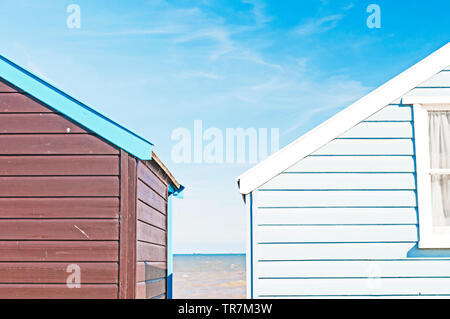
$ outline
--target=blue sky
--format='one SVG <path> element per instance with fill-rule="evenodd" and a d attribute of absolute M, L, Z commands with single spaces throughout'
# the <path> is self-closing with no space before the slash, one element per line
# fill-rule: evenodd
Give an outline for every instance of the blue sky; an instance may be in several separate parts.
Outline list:
<path fill-rule="evenodd" d="M 450 26 L 448 1 L 333 1 L 329 0 L 277 1 L 248 0 L 234 1 L 189 1 L 139 0 L 121 1 L 91 0 L 53 1 L 0 0 L 0 22 L 1 54 L 49 81 L 61 89 L 153 142 L 159 156 L 186 187 L 185 198 L 174 203 L 174 249 L 176 253 L 202 252 L 206 253 L 241 252 L 245 251 L 245 223 L 244 206 L 234 179 L 254 164 L 179 164 L 172 161 L 171 150 L 176 142 L 171 139 L 172 130 L 182 127 L 193 131 L 194 120 L 202 120 L 204 128 L 280 128 L 280 147 L 287 144 L 354 101 L 448 42 Z M 81 7 L 81 29 L 70 29 L 66 26 L 67 6 L 74 3 Z M 366 7 L 373 2 L 381 7 L 381 29 L 368 29 Z"/>

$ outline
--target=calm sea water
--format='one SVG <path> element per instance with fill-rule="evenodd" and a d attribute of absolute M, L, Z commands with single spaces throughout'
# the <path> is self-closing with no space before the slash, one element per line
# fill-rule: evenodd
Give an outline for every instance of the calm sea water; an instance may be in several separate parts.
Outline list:
<path fill-rule="evenodd" d="M 212 299 L 223 298 L 245 298 L 245 276 L 245 255 L 232 254 L 228 255 L 174 255 L 174 269 L 173 298 L 197 298 L 204 299 L 208 298 Z"/>

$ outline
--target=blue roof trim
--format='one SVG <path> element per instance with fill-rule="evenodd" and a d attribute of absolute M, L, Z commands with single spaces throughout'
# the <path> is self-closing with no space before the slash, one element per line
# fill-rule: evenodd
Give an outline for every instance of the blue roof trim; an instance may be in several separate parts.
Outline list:
<path fill-rule="evenodd" d="M 0 77 L 30 95 L 90 130 L 122 149 L 142 160 L 151 160 L 153 144 L 94 110 L 58 89 L 43 80 L 0 55 Z"/>

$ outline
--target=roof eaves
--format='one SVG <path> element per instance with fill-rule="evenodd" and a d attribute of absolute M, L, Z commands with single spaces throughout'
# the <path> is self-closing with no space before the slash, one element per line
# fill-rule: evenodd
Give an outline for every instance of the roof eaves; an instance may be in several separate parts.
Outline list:
<path fill-rule="evenodd" d="M 450 61 L 450 42 L 413 66 L 360 99 L 334 116 L 272 155 L 241 175 L 237 179 L 241 194 L 247 194 L 253 191 L 294 164 L 317 150 L 329 142 L 357 124 L 380 110 L 385 106 L 402 96 L 426 80 L 447 67 Z"/>
<path fill-rule="evenodd" d="M 83 126 L 122 149 L 142 160 L 151 160 L 153 144 L 122 126 L 94 110 L 70 96 L 33 74 L 0 55 L 0 77 L 26 93 L 68 117 Z"/>

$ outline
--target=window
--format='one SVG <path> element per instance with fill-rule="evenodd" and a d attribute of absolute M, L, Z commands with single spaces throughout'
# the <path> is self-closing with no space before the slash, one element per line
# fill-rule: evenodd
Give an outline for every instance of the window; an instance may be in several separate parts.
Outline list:
<path fill-rule="evenodd" d="M 450 248 L 450 105 L 423 105 L 415 104 L 414 108 L 417 172 L 417 189 L 419 213 L 419 248 Z"/>

